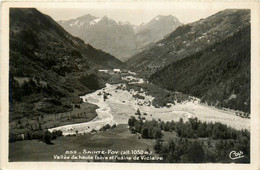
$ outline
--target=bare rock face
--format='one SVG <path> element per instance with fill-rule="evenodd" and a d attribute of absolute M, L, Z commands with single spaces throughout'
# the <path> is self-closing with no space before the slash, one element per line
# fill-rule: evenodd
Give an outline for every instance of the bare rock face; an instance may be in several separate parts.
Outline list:
<path fill-rule="evenodd" d="M 162 39 L 167 35 L 172 32 L 178 27 L 182 25 L 179 20 L 175 17 L 171 15 L 167 16 L 158 15 L 158 16 L 153 19 L 149 22 L 145 24 L 142 24 L 135 29 L 136 35 L 139 43 L 140 41 L 143 45 L 144 46 L 154 42 L 156 42 Z"/>
<path fill-rule="evenodd" d="M 117 22 L 105 16 L 101 18 L 96 17 L 89 15 L 84 16 L 66 21 L 58 21 L 58 23 L 73 35 L 78 37 L 90 44 L 94 47 L 102 50 L 113 55 L 122 61 L 126 60 L 141 50 L 142 48 L 151 43 L 153 43 L 163 38 L 164 36 L 173 31 L 181 24 L 178 19 L 172 16 L 158 16 L 146 24 L 142 24 L 136 27 L 128 23 Z"/>

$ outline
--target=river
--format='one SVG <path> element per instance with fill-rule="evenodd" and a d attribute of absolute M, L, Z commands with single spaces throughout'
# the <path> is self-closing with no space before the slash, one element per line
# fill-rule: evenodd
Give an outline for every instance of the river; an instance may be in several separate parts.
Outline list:
<path fill-rule="evenodd" d="M 106 84 L 106 87 L 81 97 L 84 102 L 88 102 L 96 105 L 99 107 L 96 111 L 98 115 L 96 118 L 88 122 L 61 126 L 49 129 L 49 131 L 57 130 L 61 130 L 64 135 L 79 133 L 88 133 L 92 131 L 92 129 L 98 130 L 102 127 L 107 124 L 111 125 L 118 124 L 127 124 L 128 120 L 131 116 L 135 116 L 137 109 L 139 109 L 141 113 L 141 117 L 144 117 L 146 120 L 159 119 L 163 121 L 177 121 L 182 117 L 186 122 L 188 118 L 197 117 L 200 121 L 204 122 L 220 122 L 236 129 L 246 129 L 250 130 L 250 119 L 243 118 L 235 115 L 235 110 L 223 110 L 201 104 L 196 100 L 188 101 L 181 103 L 171 104 L 171 107 L 156 108 L 153 106 L 148 104 L 153 100 L 153 96 L 149 96 L 144 93 L 137 92 L 132 89 L 130 92 L 124 89 L 124 84 L 113 84 L 115 85 Z M 143 79 L 132 77 L 122 77 L 122 79 L 128 80 L 134 83 L 144 83 Z M 132 96 L 138 93 L 138 94 L 145 97 L 143 99 L 137 99 Z M 108 94 L 108 98 L 104 101 L 103 94 L 104 92 Z M 122 87 L 119 90 L 118 87 Z"/>

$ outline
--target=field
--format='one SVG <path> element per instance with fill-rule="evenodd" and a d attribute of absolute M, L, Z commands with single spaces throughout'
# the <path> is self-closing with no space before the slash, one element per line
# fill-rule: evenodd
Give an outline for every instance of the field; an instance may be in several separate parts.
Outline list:
<path fill-rule="evenodd" d="M 74 155 L 83 157 L 94 156 L 99 156 L 102 154 L 94 154 L 90 153 L 86 154 L 83 154 L 84 151 L 106 151 L 110 150 L 115 151 L 119 151 L 119 153 L 113 156 L 122 156 L 121 153 L 128 150 L 132 150 L 139 151 L 137 150 L 149 151 L 150 155 L 156 157 L 160 156 L 155 152 L 154 147 L 156 142 L 155 139 L 143 139 L 139 133 L 132 134 L 128 128 L 128 126 L 124 124 L 121 124 L 116 127 L 112 129 L 105 131 L 97 133 L 91 133 L 82 135 L 64 136 L 52 141 L 53 144 L 47 145 L 41 141 L 35 140 L 31 140 L 17 141 L 13 143 L 10 143 L 9 152 L 9 161 L 13 162 L 28 161 L 34 161 L 65 162 L 63 161 L 70 162 L 108 162 L 119 162 L 119 160 L 102 160 L 95 158 L 94 160 L 80 159 L 75 160 L 71 159 L 54 159 L 55 156 L 70 156 Z M 216 153 L 216 145 L 219 140 L 215 140 L 206 138 L 199 138 L 195 139 L 187 139 L 192 142 L 196 141 L 199 142 L 204 149 L 205 157 L 209 157 L 211 153 Z M 177 144 L 180 139 L 175 131 L 169 132 L 163 131 L 163 135 L 160 140 L 165 147 L 168 143 L 168 142 L 172 140 Z M 150 162 L 158 162 L 165 163 L 169 160 L 155 161 L 147 161 L 143 160 L 139 161 L 132 161 L 130 162 L 141 162 L 145 163 Z M 137 155 L 143 155 L 141 154 L 127 154 L 125 155 L 133 157 Z M 111 154 L 105 154 L 101 156 L 107 157 L 112 155 Z M 65 152 L 71 152 L 69 154 Z M 126 160 L 122 160 L 125 162 Z"/>
<path fill-rule="evenodd" d="M 26 117 L 19 119 L 13 120 L 10 124 L 10 132 L 13 134 L 19 134 L 24 133 L 29 130 L 38 130 L 51 128 L 64 125 L 72 124 L 76 123 L 87 122 L 93 119 L 97 116 L 96 109 L 99 108 L 95 105 L 88 103 L 84 103 L 80 104 L 77 105 L 80 105 L 80 108 L 73 108 L 71 111 L 67 112 L 52 114 L 45 114 L 41 116 L 36 116 L 38 115 Z"/>
<path fill-rule="evenodd" d="M 76 136 L 71 136 L 61 137 L 57 139 L 52 141 L 53 145 L 48 145 L 42 142 L 43 141 L 32 140 L 18 141 L 10 144 L 9 151 L 10 152 L 9 157 L 10 161 L 59 161 L 53 159 L 53 155 L 64 155 L 66 150 L 81 152 L 83 149 L 95 151 L 96 150 L 106 150 L 111 149 L 117 151 L 121 151 L 129 149 L 133 149 L 136 150 L 140 149 L 144 150 L 148 149 L 151 151 L 153 151 L 154 140 L 138 139 L 140 135 L 138 134 L 133 134 L 128 130 L 127 125 L 118 125 L 115 129 L 110 129 L 106 131 L 94 134 L 88 134 Z M 65 162 L 66 160 L 60 160 Z M 72 160 L 67 160 L 68 162 Z M 85 161 L 84 159 L 80 161 Z"/>

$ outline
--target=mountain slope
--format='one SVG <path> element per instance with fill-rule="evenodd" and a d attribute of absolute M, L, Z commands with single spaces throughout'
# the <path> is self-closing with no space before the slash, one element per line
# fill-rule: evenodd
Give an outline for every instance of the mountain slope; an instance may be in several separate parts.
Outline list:
<path fill-rule="evenodd" d="M 10 11 L 10 95 L 10 107 L 11 113 L 10 119 L 21 118 L 25 116 L 42 114 L 63 112 L 71 109 L 73 103 L 79 103 L 78 94 L 87 93 L 104 86 L 105 81 L 108 77 L 97 72 L 99 68 L 121 68 L 123 65 L 121 61 L 110 55 L 102 51 L 94 49 L 92 46 L 86 44 L 81 40 L 72 36 L 68 33 L 58 24 L 48 16 L 41 13 L 37 10 L 32 8 L 22 9 L 24 8 L 12 8 Z"/>
<path fill-rule="evenodd" d="M 105 16 L 101 18 L 95 17 L 90 15 L 86 15 L 81 17 L 74 19 L 66 21 L 58 21 L 58 23 L 73 35 L 79 37 L 87 43 L 89 43 L 95 47 L 111 54 L 115 56 L 121 60 L 123 60 L 133 54 L 137 50 L 137 45 L 135 37 L 134 32 L 130 24 L 119 23 Z"/>
<path fill-rule="evenodd" d="M 250 10 L 225 10 L 220 12 L 205 19 L 202 19 L 196 22 L 184 25 L 179 27 L 165 38 L 146 50 L 134 56 L 127 61 L 126 62 L 129 68 L 145 72 L 150 75 L 161 69 L 171 63 L 179 60 L 196 53 L 209 47 L 217 42 L 221 42 L 226 38 L 233 35 L 237 32 L 250 24 Z"/>
<path fill-rule="evenodd" d="M 178 91 L 201 98 L 202 102 L 206 102 L 215 106 L 224 107 L 240 110 L 249 113 L 250 111 L 250 25 L 244 23 L 249 23 L 249 17 L 248 20 L 241 21 L 244 25 L 238 26 L 239 30 L 231 34 L 222 40 L 215 43 L 205 48 L 200 49 L 199 51 L 176 61 L 150 76 L 149 80 L 153 83 L 173 91 Z M 238 9 L 237 14 L 245 13 L 249 14 L 249 11 L 239 11 Z M 234 26 L 230 28 L 234 29 Z"/>
<path fill-rule="evenodd" d="M 137 38 L 137 41 L 142 44 L 142 48 L 143 47 L 151 43 L 156 42 L 164 38 L 164 36 L 170 33 L 176 29 L 178 27 L 182 25 L 179 20 L 175 17 L 171 15 L 167 16 L 158 15 L 158 16 L 152 19 L 152 20 L 145 24 L 143 24 L 137 27 L 135 30 Z"/>
<path fill-rule="evenodd" d="M 181 24 L 178 19 L 172 16 L 159 16 L 155 18 L 146 24 L 144 24 L 136 28 L 132 25 L 128 23 L 117 22 L 105 16 L 101 18 L 95 17 L 88 14 L 84 16 L 66 21 L 58 21 L 58 23 L 73 35 L 79 37 L 87 43 L 89 43 L 95 47 L 111 54 L 123 61 L 127 60 L 131 56 L 139 52 L 141 48 L 149 44 L 159 40 L 164 36 L 171 32 L 175 29 Z"/>

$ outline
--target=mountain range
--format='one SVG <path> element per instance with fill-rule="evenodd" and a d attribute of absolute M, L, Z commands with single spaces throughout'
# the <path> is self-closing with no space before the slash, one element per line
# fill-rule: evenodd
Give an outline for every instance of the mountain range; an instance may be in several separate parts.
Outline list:
<path fill-rule="evenodd" d="M 139 72 L 149 78 L 150 82 L 169 90 L 182 92 L 200 98 L 202 102 L 206 102 L 211 105 L 241 110 L 247 112 L 250 110 L 250 24 L 250 10 L 228 9 L 217 13 L 207 18 L 191 23 L 179 27 L 165 38 L 159 41 L 147 49 L 126 61 L 129 68 Z"/>
<path fill-rule="evenodd" d="M 128 22 L 118 22 L 105 16 L 103 17 L 96 17 L 89 14 L 78 18 L 69 20 L 67 21 L 63 20 L 57 21 L 60 25 L 66 29 L 71 34 L 80 38 L 94 47 L 102 50 L 116 57 L 122 61 L 125 61 L 133 55 L 141 51 L 144 47 L 161 39 L 166 35 L 175 30 L 178 26 L 182 25 L 176 17 L 170 15 L 168 16 L 163 16 L 159 15 L 147 23 L 136 26 L 132 25 Z"/>
<path fill-rule="evenodd" d="M 12 118 L 38 114 L 43 113 L 54 113 L 63 112 L 71 108 L 73 103 L 78 103 L 79 99 L 78 95 L 88 93 L 104 86 L 108 76 L 98 72 L 98 69 L 104 68 L 108 69 L 117 68 L 121 68 L 125 65 L 113 56 L 100 50 L 95 49 L 90 45 L 85 43 L 78 38 L 71 35 L 66 31 L 50 17 L 33 8 L 11 8 L 10 11 L 10 96 L 10 107 Z"/>
<path fill-rule="evenodd" d="M 222 11 L 205 19 L 201 19 L 198 21 L 189 24 L 183 25 L 179 27 L 165 38 L 159 41 L 149 48 L 139 53 L 132 57 L 126 62 L 130 68 L 132 68 L 144 71 L 145 70 L 151 74 L 173 62 L 184 58 L 193 54 L 209 47 L 217 42 L 220 42 L 226 38 L 232 35 L 240 30 L 244 27 L 250 24 L 249 15 L 243 11 L 230 9 Z"/>
<path fill-rule="evenodd" d="M 21 118 L 28 115 L 63 112 L 71 108 L 73 103 L 79 103 L 79 95 L 88 93 L 103 87 L 110 75 L 99 73 L 98 69 L 126 68 L 125 63 L 129 69 L 139 73 L 149 79 L 149 82 L 172 91 L 177 91 L 200 98 L 202 102 L 221 107 L 225 107 L 250 112 L 250 28 L 250 10 L 232 9 L 221 11 L 207 18 L 182 26 L 174 16 L 158 16 L 146 24 L 135 27 L 128 23 L 119 23 L 107 17 L 100 18 L 87 15 L 74 20 L 56 22 L 51 18 L 35 9 L 12 8 L 10 13 L 10 108 L 13 118 L 17 117 Z M 106 52 L 96 49 L 94 43 L 106 46 L 110 49 L 118 52 L 118 59 Z M 89 37 L 93 44 L 88 44 L 75 36 L 79 35 Z M 171 29 L 173 25 L 166 27 L 167 23 L 174 23 L 178 23 L 179 27 Z M 64 26 L 68 31 L 61 26 L 61 22 L 66 25 L 72 25 L 70 30 Z M 78 35 L 72 36 L 69 32 L 78 31 Z M 87 30 L 84 35 L 82 30 Z M 128 59 L 132 54 L 136 55 Z M 121 60 L 127 60 L 122 64 Z"/>

